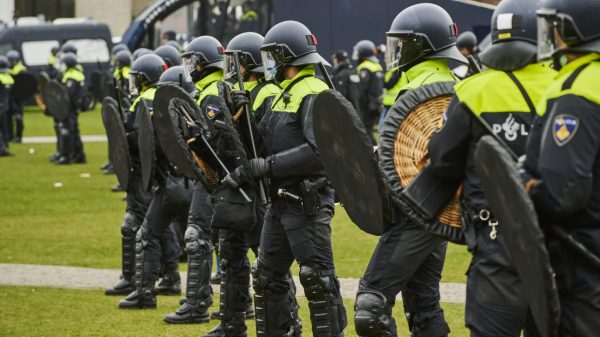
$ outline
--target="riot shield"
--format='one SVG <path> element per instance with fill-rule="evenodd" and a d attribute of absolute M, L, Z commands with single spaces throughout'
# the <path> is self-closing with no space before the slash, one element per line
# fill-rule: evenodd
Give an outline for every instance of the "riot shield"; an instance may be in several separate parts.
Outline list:
<path fill-rule="evenodd" d="M 197 119 L 200 112 L 193 99 L 182 89 L 175 85 L 168 84 L 159 86 L 156 92 L 153 103 L 156 133 L 159 142 L 169 161 L 176 166 L 179 172 L 191 179 L 199 179 L 202 174 L 198 166 L 196 166 L 195 159 L 188 146 L 187 142 L 190 137 L 187 123 L 185 117 L 181 115 L 180 109 L 185 109 L 192 119 Z"/>
<path fill-rule="evenodd" d="M 28 99 L 33 96 L 37 89 L 37 80 L 35 76 L 28 72 L 22 72 L 13 76 L 14 82 L 10 92 L 11 96 L 18 101 L 22 102 Z"/>
<path fill-rule="evenodd" d="M 156 150 L 155 146 L 154 127 L 152 123 L 152 117 L 148 108 L 143 101 L 139 103 L 143 106 L 136 115 L 137 123 L 139 127 L 138 134 L 138 145 L 141 168 L 143 188 L 148 191 L 152 188 L 153 181 L 155 170 Z"/>
<path fill-rule="evenodd" d="M 465 239 L 461 226 L 461 208 L 456 196 L 460 182 L 447 180 L 432 173 L 427 165 L 429 140 L 442 123 L 442 117 L 452 98 L 454 82 L 438 82 L 405 92 L 390 110 L 380 131 L 379 154 L 379 166 L 387 188 L 394 202 L 407 217 L 433 234 L 439 235 L 454 243 L 464 243 Z"/>
<path fill-rule="evenodd" d="M 111 98 L 107 98 L 103 101 L 102 112 L 102 118 L 105 128 L 109 145 L 109 159 L 114 166 L 117 177 L 120 184 L 124 190 L 127 190 L 131 171 L 131 160 L 128 143 L 123 122 L 122 115 L 115 100 Z"/>
<path fill-rule="evenodd" d="M 559 318 L 559 299 L 552 269 L 543 234 L 538 224 L 537 215 L 530 197 L 524 189 L 515 163 L 501 144 L 488 135 L 482 137 L 478 143 L 475 151 L 476 167 L 487 200 L 491 210 L 498 221 L 498 231 L 503 232 L 508 249 L 512 258 L 512 262 L 523 284 L 525 294 L 539 332 L 543 336 L 556 337 Z"/>
<path fill-rule="evenodd" d="M 43 93 L 45 88 L 46 84 L 51 81 L 50 77 L 49 76 L 46 72 L 40 72 L 37 79 L 38 87 L 40 93 Z"/>
<path fill-rule="evenodd" d="M 71 109 L 71 102 L 70 97 L 65 86 L 55 80 L 46 83 L 43 95 L 44 101 L 50 113 L 59 121 L 65 120 L 68 116 Z"/>
<path fill-rule="evenodd" d="M 351 103 L 335 90 L 327 90 L 320 93 L 315 100 L 313 105 L 314 131 L 321 161 L 334 188 L 338 197 L 345 208 L 352 221 L 365 232 L 375 235 L 382 235 L 390 226 L 391 202 L 387 193 L 380 173 L 378 169 L 376 155 L 363 124 Z"/>

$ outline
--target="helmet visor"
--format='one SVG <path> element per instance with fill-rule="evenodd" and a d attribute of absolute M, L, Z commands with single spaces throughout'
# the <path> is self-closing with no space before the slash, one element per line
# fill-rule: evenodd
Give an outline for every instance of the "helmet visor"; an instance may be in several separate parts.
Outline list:
<path fill-rule="evenodd" d="M 265 79 L 269 81 L 270 80 L 275 80 L 277 72 L 280 66 L 284 65 L 285 61 L 284 52 L 282 47 L 278 46 L 274 46 L 266 50 L 261 50 L 261 55 L 264 71 Z"/>
<path fill-rule="evenodd" d="M 224 56 L 224 79 L 226 80 L 234 78 L 237 78 L 238 75 L 236 70 L 235 57 L 235 53 L 237 53 L 238 52 L 233 52 L 231 53 L 225 53 Z"/>
<path fill-rule="evenodd" d="M 191 77 L 191 75 L 196 69 L 196 65 L 201 65 L 207 63 L 206 58 L 200 53 L 195 52 L 197 53 L 190 53 L 182 55 L 182 63 L 186 77 Z"/>
<path fill-rule="evenodd" d="M 391 70 L 408 65 L 409 64 L 423 56 L 432 49 L 428 41 L 423 36 L 415 34 L 408 34 L 406 35 L 388 35 L 386 48 L 385 59 L 387 70 Z"/>
<path fill-rule="evenodd" d="M 131 96 L 135 96 L 139 95 L 139 90 L 141 87 L 143 83 L 143 76 L 140 74 L 136 72 L 130 72 L 129 75 L 129 89 Z"/>
<path fill-rule="evenodd" d="M 568 48 L 568 46 L 575 45 L 582 41 L 581 35 L 578 30 L 571 17 L 566 15 L 557 13 L 553 10 L 542 9 L 537 11 L 538 48 L 538 60 L 546 60 L 550 58 L 559 51 Z"/>

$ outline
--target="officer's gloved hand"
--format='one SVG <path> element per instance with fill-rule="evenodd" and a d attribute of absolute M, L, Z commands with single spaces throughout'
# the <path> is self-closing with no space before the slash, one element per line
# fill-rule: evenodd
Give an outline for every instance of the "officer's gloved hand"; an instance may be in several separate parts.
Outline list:
<path fill-rule="evenodd" d="M 242 183 L 243 178 L 242 178 L 245 174 L 243 165 L 241 166 L 236 168 L 236 169 L 232 171 L 223 178 L 221 182 L 226 185 L 234 189 L 237 189 Z"/>
<path fill-rule="evenodd" d="M 248 167 L 245 173 L 249 178 L 254 179 L 260 178 L 264 177 L 268 175 L 271 169 L 271 164 L 269 160 L 265 158 L 254 158 L 249 161 Z"/>
<path fill-rule="evenodd" d="M 249 103 L 249 92 L 245 90 L 232 90 L 231 92 L 231 96 L 233 104 L 234 109 L 234 113 L 236 113 L 243 107 L 247 104 Z"/>
<path fill-rule="evenodd" d="M 190 124 L 188 124 L 188 126 L 189 134 L 190 138 L 199 138 L 204 134 L 200 125 L 194 121 Z"/>

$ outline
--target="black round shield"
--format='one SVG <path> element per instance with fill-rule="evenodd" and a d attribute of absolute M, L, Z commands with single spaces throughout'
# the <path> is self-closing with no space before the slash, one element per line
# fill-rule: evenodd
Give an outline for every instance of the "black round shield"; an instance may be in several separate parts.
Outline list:
<path fill-rule="evenodd" d="M 155 171 L 155 166 L 156 154 L 154 132 L 154 127 L 152 123 L 152 116 L 150 115 L 150 111 L 144 102 L 142 100 L 142 107 L 136 115 L 137 121 L 139 127 L 138 134 L 138 143 L 142 177 L 143 188 L 148 191 L 151 189 L 153 183 L 153 179 Z"/>
<path fill-rule="evenodd" d="M 503 233 L 514 266 L 523 284 L 524 291 L 539 332 L 541 336 L 557 337 L 557 330 L 559 319 L 559 300 L 553 272 L 542 231 L 539 227 L 537 215 L 530 197 L 524 189 L 515 163 L 505 149 L 491 136 L 484 136 L 478 143 L 475 151 L 476 167 L 487 200 L 491 210 L 498 221 L 498 231 Z"/>
<path fill-rule="evenodd" d="M 128 143 L 123 122 L 122 115 L 115 100 L 110 98 L 108 98 L 103 101 L 102 112 L 102 118 L 105 128 L 108 140 L 109 148 L 109 158 L 114 167 L 119 183 L 127 191 L 131 170 L 131 160 Z"/>
<path fill-rule="evenodd" d="M 350 102 L 335 90 L 327 90 L 320 93 L 315 100 L 313 105 L 314 131 L 321 161 L 334 188 L 352 221 L 365 232 L 375 235 L 382 235 L 390 226 L 390 201 L 378 169 L 376 158 L 372 144 L 360 119 Z"/>
<path fill-rule="evenodd" d="M 449 181 L 431 173 L 426 164 L 428 159 L 427 146 L 432 135 L 441 124 L 443 115 L 453 95 L 454 82 L 437 82 L 408 91 L 402 95 L 388 113 L 380 131 L 379 150 L 379 167 L 387 188 L 394 202 L 402 212 L 414 222 L 422 226 L 431 233 L 442 236 L 452 242 L 465 243 L 464 234 L 461 227 L 460 208 L 456 195 L 460 182 Z"/>
<path fill-rule="evenodd" d="M 49 112 L 59 121 L 63 121 L 68 117 L 71 107 L 71 101 L 65 86 L 55 80 L 52 80 L 46 84 L 43 95 L 45 103 Z"/>
<path fill-rule="evenodd" d="M 194 157 L 189 148 L 187 142 L 189 138 L 188 130 L 185 117 L 182 113 L 182 108 L 193 120 L 197 120 L 200 113 L 199 109 L 193 99 L 182 89 L 175 85 L 163 85 L 157 89 L 153 103 L 156 133 L 159 142 L 169 161 L 177 167 L 178 171 L 191 179 L 200 179 L 201 173 L 196 165 Z"/>
<path fill-rule="evenodd" d="M 22 72 L 13 76 L 14 82 L 10 92 L 11 96 L 15 99 L 22 102 L 28 99 L 33 96 L 37 89 L 37 80 L 35 76 L 28 72 Z"/>

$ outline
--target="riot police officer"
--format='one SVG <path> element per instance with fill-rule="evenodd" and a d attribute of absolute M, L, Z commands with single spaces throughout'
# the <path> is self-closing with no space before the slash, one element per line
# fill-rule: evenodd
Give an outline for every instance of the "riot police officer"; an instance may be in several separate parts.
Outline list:
<path fill-rule="evenodd" d="M 9 75 L 9 62 L 7 56 L 0 55 L 0 156 L 7 156 L 11 154 L 8 150 L 9 139 L 7 135 L 7 129 L 6 127 L 10 101 L 10 89 L 14 82 L 13 78 Z"/>
<path fill-rule="evenodd" d="M 57 46 L 53 46 L 51 49 L 50 53 L 50 57 L 48 59 L 48 64 L 46 69 L 49 77 L 53 79 L 57 77 L 58 73 L 57 60 L 57 56 L 59 52 L 60 48 Z"/>
<path fill-rule="evenodd" d="M 78 119 L 80 106 L 79 105 L 80 98 L 85 84 L 85 76 L 78 62 L 76 55 L 70 52 L 61 53 L 61 60 L 63 72 L 62 74 L 61 83 L 65 85 L 70 98 L 70 107 L 64 107 L 70 110 L 67 118 L 59 124 L 61 140 L 61 152 L 60 157 L 54 163 L 61 165 L 75 163 L 87 163 L 80 134 Z"/>
<path fill-rule="evenodd" d="M 359 63 L 356 69 L 359 76 L 360 92 L 360 105 L 358 109 L 359 115 L 373 144 L 377 144 L 373 135 L 373 129 L 381 114 L 383 105 L 383 94 L 384 76 L 383 69 L 376 56 L 377 49 L 374 43 L 368 40 L 361 40 L 353 47 L 353 59 Z"/>
<path fill-rule="evenodd" d="M 476 36 L 472 31 L 467 31 L 460 34 L 457 39 L 457 47 L 462 54 L 469 59 L 469 65 L 465 66 L 463 65 L 458 67 L 453 70 L 459 77 L 464 78 L 471 76 L 480 72 L 481 66 L 481 62 L 478 57 L 479 50 L 478 49 L 478 41 Z"/>
<path fill-rule="evenodd" d="M 113 77 L 116 83 L 116 90 L 120 91 L 120 96 L 123 102 L 125 107 L 130 107 L 129 94 L 129 73 L 131 69 L 132 57 L 131 53 L 127 49 L 123 49 L 116 54 L 114 58 L 114 66 Z"/>
<path fill-rule="evenodd" d="M 391 315 L 397 293 L 401 291 L 405 313 L 412 336 L 438 337 L 447 335 L 450 331 L 439 303 L 440 298 L 439 285 L 446 252 L 447 242 L 440 237 L 432 235 L 416 224 L 399 214 L 394 214 L 392 223 L 387 232 L 383 234 L 372 256 L 366 271 L 360 282 L 357 294 L 354 317 L 356 330 L 359 336 L 397 336 L 395 320 Z M 444 9 L 434 4 L 424 3 L 408 7 L 396 16 L 387 35 L 386 61 L 388 70 L 401 71 L 401 85 L 397 102 L 402 102 L 404 93 L 428 84 L 439 82 L 453 82 L 457 80 L 448 66 L 448 60 L 467 62 L 455 46 L 457 32 L 452 19 Z"/>
<path fill-rule="evenodd" d="M 185 186 L 184 179 L 167 159 L 163 148 L 156 141 L 153 184 L 153 195 L 141 227 L 136 236 L 136 263 L 135 272 L 136 290 L 118 304 L 120 308 L 135 309 L 156 308 L 156 298 L 154 290 L 154 284 L 159 278 L 161 270 L 161 255 L 168 257 L 164 262 L 165 273 L 157 289 L 159 293 L 168 291 L 173 294 L 179 293 L 180 276 L 178 269 L 178 259 L 181 253 L 181 248 L 175 239 L 174 226 L 185 227 L 191 200 L 191 189 Z M 139 99 L 134 102 L 136 113 L 153 115 L 153 108 L 152 103 L 157 84 L 171 83 L 173 78 L 183 74 L 183 67 L 175 67 L 164 73 L 165 65 L 161 58 L 156 55 L 145 55 L 135 62 L 131 71 L 130 81 L 142 92 Z M 190 94 L 195 95 L 195 89 L 190 85 L 191 90 Z M 165 241 L 165 233 L 169 237 L 169 241 Z M 140 138 L 138 144 L 146 140 Z M 143 118 L 139 114 L 136 118 Z"/>
<path fill-rule="evenodd" d="M 23 102 L 11 96 L 10 110 L 9 110 L 7 127 L 8 129 L 8 136 L 11 141 L 16 143 L 20 143 L 22 139 L 24 127 L 23 118 Z M 19 52 L 15 50 L 10 50 L 6 55 L 10 63 L 9 75 L 14 76 L 28 70 L 21 61 L 21 56 Z M 12 126 L 15 125 L 16 129 Z"/>
<path fill-rule="evenodd" d="M 597 135 L 600 128 L 600 97 L 597 87 L 600 74 L 600 31 L 597 14 L 600 10 L 600 3 L 581 0 L 560 1 L 544 0 L 538 10 L 538 57 L 543 60 L 553 59 L 556 67 L 560 69 L 557 77 L 549 86 L 537 108 L 543 117 L 534 127 L 527 150 L 527 167 L 536 180 L 529 184 L 533 200 L 546 235 L 547 245 L 556 278 L 561 309 L 558 335 L 592 337 L 600 330 L 600 303 L 600 271 L 581 254 L 573 250 L 556 235 L 557 230 L 565 232 L 585 247 L 591 255 L 600 256 L 600 213 L 598 209 L 600 172 L 600 140 Z"/>
<path fill-rule="evenodd" d="M 219 253 L 221 258 L 220 319 L 220 324 L 204 336 L 208 337 L 233 336 L 237 337 L 246 336 L 245 318 L 254 314 L 249 293 L 250 277 L 250 265 L 247 255 L 249 247 L 258 257 L 258 251 L 265 207 L 257 204 L 257 216 L 255 224 L 248 223 L 238 230 L 225 228 L 219 230 Z M 241 91 L 237 82 L 231 95 L 231 114 L 235 116 L 246 104 L 250 104 L 251 114 L 251 118 L 257 123 L 263 118 L 270 113 L 271 104 L 274 98 L 280 91 L 279 87 L 264 78 L 260 49 L 264 39 L 259 33 L 248 32 L 237 35 L 230 41 L 224 54 L 224 71 L 226 80 L 234 80 L 241 76 L 245 91 Z M 239 115 L 236 125 L 245 146 L 245 152 L 252 156 L 252 140 L 258 143 L 259 135 L 253 124 L 248 126 L 246 116 Z M 236 70 L 235 57 L 236 53 L 239 60 L 240 74 Z M 220 151 L 225 152 L 236 150 L 227 146 Z M 221 225 L 213 219 L 213 230 Z M 253 127 L 253 135 L 251 140 L 248 127 Z M 231 208 L 222 210 L 228 212 L 235 211 Z M 214 219 L 219 219 L 218 213 Z"/>
<path fill-rule="evenodd" d="M 348 53 L 344 50 L 339 50 L 331 55 L 333 70 L 332 80 L 335 86 L 336 90 L 340 92 L 343 96 L 351 102 L 355 109 L 359 110 L 360 104 L 359 100 L 360 98 L 360 78 L 350 63 Z"/>
<path fill-rule="evenodd" d="M 164 322 L 178 324 L 207 323 L 210 319 L 208 309 L 213 303 L 210 279 L 212 264 L 211 222 L 213 214 L 213 210 L 209 200 L 209 195 L 201 182 L 195 181 L 193 188 L 193 193 L 188 220 L 188 226 L 184 234 L 185 248 L 188 258 L 188 265 L 186 297 L 177 312 L 164 316 Z M 202 111 L 209 116 L 215 117 L 219 110 L 219 103 L 217 83 L 223 79 L 223 53 L 224 49 L 220 42 L 211 36 L 200 36 L 189 43 L 182 55 L 182 59 L 186 75 L 192 79 L 198 91 L 197 103 Z"/>
<path fill-rule="evenodd" d="M 505 243 L 507 239 L 502 230 L 503 223 L 498 223 L 485 198 L 475 167 L 474 148 L 480 137 L 487 133 L 478 120 L 479 117 L 485 123 L 519 156 L 525 154 L 525 145 L 533 119 L 537 113 L 536 104 L 556 74 L 548 65 L 536 63 L 536 20 L 535 13 L 539 0 L 505 0 L 496 8 L 492 17 L 492 46 L 480 54 L 481 61 L 489 70 L 471 77 L 456 85 L 454 99 L 447 111 L 445 124 L 432 138 L 429 145 L 432 169 L 439 175 L 451 180 L 462 181 L 461 204 L 466 215 L 464 226 L 468 247 L 473 256 L 467 279 L 466 324 L 473 336 L 521 336 L 521 331 L 526 330 L 526 335 L 536 333 L 533 323 L 528 316 L 528 306 L 521 281 L 513 265 Z M 507 17 L 519 18 L 510 22 L 505 21 Z"/>
<path fill-rule="evenodd" d="M 299 336 L 301 327 L 293 315 L 294 303 L 289 297 L 290 285 L 287 275 L 289 268 L 295 259 L 300 265 L 300 281 L 305 290 L 309 305 L 313 337 L 343 336 L 343 331 L 347 324 L 346 315 L 334 266 L 330 223 L 334 210 L 334 192 L 329 183 L 319 158 L 313 131 L 312 103 L 318 93 L 328 89 L 327 85 L 315 77 L 315 65 L 326 62 L 316 51 L 317 40 L 307 27 L 297 21 L 284 21 L 272 27 L 266 35 L 261 48 L 265 78 L 278 81 L 283 91 L 275 97 L 271 107 L 272 113 L 262 119 L 258 127 L 265 131 L 266 157 L 250 160 L 248 167 L 240 167 L 225 179 L 235 182 L 270 177 L 270 193 L 273 201 L 265 216 L 258 259 L 252 269 L 258 336 Z"/>

